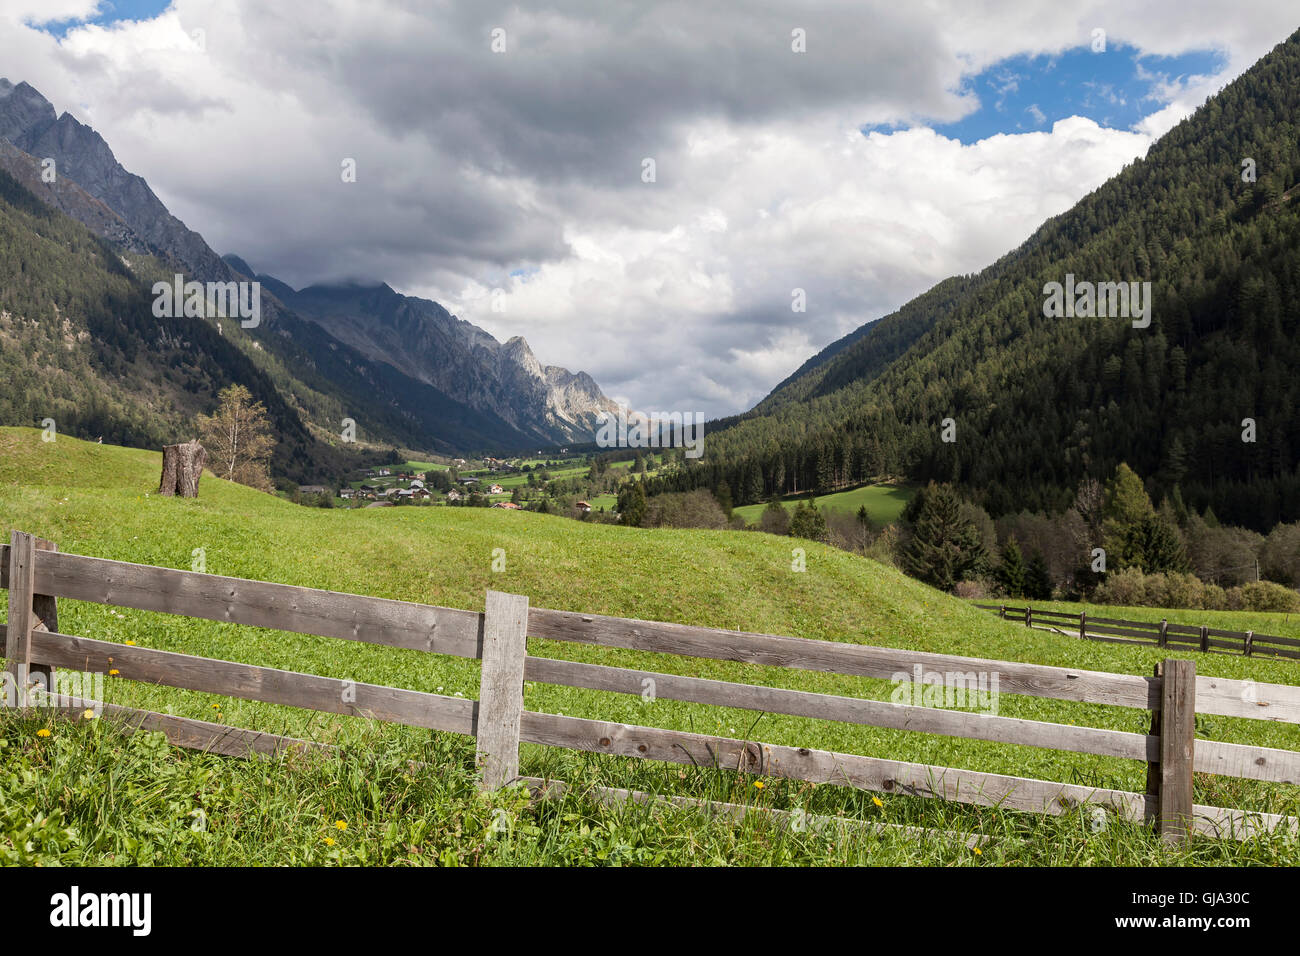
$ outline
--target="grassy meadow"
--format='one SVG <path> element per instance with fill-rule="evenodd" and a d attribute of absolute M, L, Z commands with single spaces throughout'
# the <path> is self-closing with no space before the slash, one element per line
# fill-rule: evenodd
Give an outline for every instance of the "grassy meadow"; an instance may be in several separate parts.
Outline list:
<path fill-rule="evenodd" d="M 815 497 L 805 494 L 787 496 L 781 500 L 788 511 L 793 511 L 799 501 L 814 500 L 818 507 L 824 507 L 832 511 L 856 514 L 860 508 L 865 506 L 873 524 L 878 527 L 897 521 L 912 496 L 912 489 L 905 486 L 893 484 L 875 484 Z M 750 524 L 757 522 L 766 504 L 754 504 L 734 508 L 732 513 L 740 515 Z"/>
<path fill-rule="evenodd" d="M 980 855 L 936 841 L 781 833 L 759 821 L 732 825 L 683 811 L 609 810 L 574 798 L 530 808 L 511 804 L 512 843 L 480 833 L 485 803 L 518 797 L 479 797 L 464 774 L 472 761 L 472 741 L 420 730 L 130 682 L 125 676 L 108 681 L 107 701 L 346 745 L 343 756 L 244 762 L 159 748 L 144 735 L 124 740 L 106 723 L 10 719 L 3 722 L 5 818 L 0 824 L 0 854 L 48 845 L 40 859 L 94 862 L 652 862 L 695 863 L 849 862 L 1005 863 L 1300 862 L 1296 843 L 1279 837 L 1240 844 L 1201 840 L 1180 851 L 1166 850 L 1143 828 L 1115 822 L 1095 833 L 1082 813 L 1055 819 L 887 795 L 878 806 L 869 794 L 775 779 L 756 789 L 752 777 L 524 747 L 521 772 L 586 783 L 692 794 L 979 833 L 994 837 Z M 159 454 L 66 439 L 44 444 L 37 429 L 0 428 L 0 532 L 16 528 L 52 539 L 62 551 L 185 569 L 202 556 L 207 572 L 480 610 L 488 588 L 526 594 L 534 606 L 1146 675 L 1163 655 L 1155 649 L 1088 642 L 1016 626 L 859 556 L 806 541 L 807 571 L 791 570 L 791 540 L 749 532 L 623 528 L 531 513 L 459 508 L 312 509 L 204 475 L 198 500 L 157 497 Z M 529 683 L 524 691 L 527 709 L 1131 790 L 1143 790 L 1146 765 L 1129 761 L 659 700 Z M 61 632 L 427 692 L 478 697 L 478 663 L 405 650 L 60 600 Z M 531 654 L 887 700 L 893 685 L 884 681 L 530 640 Z M 1146 733 L 1144 711 L 1002 695 L 1000 714 Z M 1256 810 L 1300 813 L 1300 788 L 1198 775 L 1196 802 Z M 1199 736 L 1300 750 L 1300 727 L 1219 717 L 1198 717 Z M 1199 673 L 1293 684 L 1300 680 L 1300 664 L 1192 653 Z M 194 839 L 189 817 L 195 793 L 202 794 L 207 829 Z M 404 776 L 410 759 L 428 760 L 438 771 Z M 505 549 L 505 571 L 493 572 L 493 549 Z M 49 835 L 26 835 L 41 813 Z M 329 832 L 337 818 L 349 823 L 348 831 Z"/>

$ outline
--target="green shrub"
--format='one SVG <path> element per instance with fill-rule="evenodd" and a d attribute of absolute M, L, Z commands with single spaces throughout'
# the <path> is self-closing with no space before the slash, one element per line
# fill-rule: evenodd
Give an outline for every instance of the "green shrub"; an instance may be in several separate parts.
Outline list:
<path fill-rule="evenodd" d="M 977 579 L 965 579 L 955 584 L 954 593 L 957 597 L 969 600 L 986 600 L 989 596 L 989 590 L 985 582 Z"/>
<path fill-rule="evenodd" d="M 1277 611 L 1300 610 L 1300 594 L 1269 582 L 1247 585 L 1256 590 L 1249 595 L 1238 586 L 1226 591 L 1218 585 L 1206 583 L 1190 573 L 1164 572 L 1146 575 L 1138 568 L 1130 567 L 1110 574 L 1096 590 L 1094 600 L 1100 604 L 1212 610 L 1260 610 Z"/>
<path fill-rule="evenodd" d="M 1106 579 L 1096 590 L 1094 598 L 1098 603 L 1131 606 L 1139 606 L 1146 605 L 1146 577 L 1140 569 L 1131 567 L 1109 574 Z"/>
<path fill-rule="evenodd" d="M 1203 607 L 1207 610 L 1223 610 L 1227 608 L 1227 599 L 1225 590 L 1217 584 L 1205 583 L 1203 587 Z"/>
<path fill-rule="evenodd" d="M 1159 576 L 1163 578 L 1163 599 L 1158 606 L 1164 607 L 1197 609 L 1205 607 L 1205 584 L 1193 574 L 1185 573 L 1169 572 Z M 1148 588 L 1151 592 L 1150 578 L 1148 578 Z"/>
<path fill-rule="evenodd" d="M 893 567 L 898 567 L 898 551 L 900 539 L 900 534 L 896 525 L 891 524 L 885 527 L 865 551 L 865 557 L 883 564 Z"/>
<path fill-rule="evenodd" d="M 1254 611 L 1294 612 L 1300 610 L 1300 593 L 1271 581 L 1248 582 L 1241 588 L 1245 609 Z"/>

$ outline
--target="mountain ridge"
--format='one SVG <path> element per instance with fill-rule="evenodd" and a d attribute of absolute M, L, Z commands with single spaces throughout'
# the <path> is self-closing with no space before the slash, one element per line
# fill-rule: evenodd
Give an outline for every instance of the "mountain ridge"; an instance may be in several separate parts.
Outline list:
<path fill-rule="evenodd" d="M 271 274 L 253 272 L 247 262 L 234 256 L 226 261 L 238 263 L 293 310 L 370 357 L 390 364 L 412 378 L 434 387 L 473 407 L 492 407 L 508 424 L 537 441 L 591 441 L 601 412 L 615 412 L 617 407 L 605 397 L 589 374 L 540 363 L 523 337 L 515 336 L 503 343 L 481 328 L 455 316 L 437 302 L 399 293 L 383 281 L 313 284 L 297 290 Z"/>
<path fill-rule="evenodd" d="M 339 410 L 355 418 L 375 437 L 433 451 L 519 448 L 593 438 L 596 413 L 611 405 L 597 387 L 582 400 L 564 375 L 554 381 L 542 371 L 531 380 L 517 368 L 501 368 L 492 353 L 488 367 L 474 369 L 475 356 L 463 348 L 450 356 L 425 348 L 422 367 L 411 364 L 407 343 L 379 336 L 374 315 L 298 315 L 286 299 L 303 300 L 286 284 L 267 277 L 260 328 L 247 331 L 257 361 L 275 364 L 294 403 L 319 431 L 336 430 Z M 0 79 L 0 166 L 42 198 L 127 251 L 150 255 L 201 282 L 232 282 L 244 277 L 258 279 L 241 259 L 241 270 L 211 249 L 200 235 L 171 214 L 143 179 L 123 168 L 102 136 L 67 113 L 60 114 L 32 85 Z M 58 175 L 55 184 L 41 184 L 37 157 L 54 159 Z M 426 300 L 412 300 L 434 321 L 443 308 Z M 476 328 L 489 354 L 502 348 L 490 335 Z"/>
<path fill-rule="evenodd" d="M 688 481 L 698 486 L 727 483 L 737 505 L 798 489 L 833 488 L 887 474 L 955 483 L 996 516 L 1022 509 L 1063 511 L 1083 478 L 1107 478 L 1122 460 L 1142 474 L 1156 500 L 1178 491 L 1187 505 L 1257 530 L 1300 517 L 1300 388 L 1292 370 L 1300 361 L 1300 204 L 1295 198 L 1300 169 L 1294 145 L 1300 133 L 1300 30 L 1156 141 L 1146 153 L 974 276 L 948 278 L 898 310 L 829 345 L 747 413 L 717 423 L 709 438 L 709 463 Z M 1088 281 L 1151 281 L 1156 303 L 1150 328 L 1134 329 L 1125 318 L 1052 319 L 1043 312 L 1046 289 L 1071 274 Z M 1242 175 L 1245 157 L 1259 170 L 1255 182 Z"/>

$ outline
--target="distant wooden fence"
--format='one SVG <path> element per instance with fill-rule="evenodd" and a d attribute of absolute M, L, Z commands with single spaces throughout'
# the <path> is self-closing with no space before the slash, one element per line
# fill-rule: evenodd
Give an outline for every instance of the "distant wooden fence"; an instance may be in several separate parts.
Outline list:
<path fill-rule="evenodd" d="M 1024 623 L 1028 626 L 1074 634 L 1085 639 L 1117 643 L 1156 645 L 1163 648 L 1295 659 L 1300 659 L 1300 639 L 1260 634 L 1253 631 L 1232 631 L 1200 625 L 1177 624 L 1164 620 L 1157 622 L 1145 622 L 1090 616 L 1085 612 L 1074 613 L 994 604 L 975 604 L 978 608 L 995 611 L 1004 619 Z"/>
<path fill-rule="evenodd" d="M 1192 804 L 1192 771 L 1295 784 L 1300 781 L 1300 752 L 1194 739 L 1195 713 L 1300 723 L 1300 688 L 1197 676 L 1191 660 L 1168 660 L 1144 677 L 532 608 L 525 596 L 488 591 L 484 613 L 67 554 L 27 533 L 13 532 L 10 546 L 0 547 L 0 585 L 9 589 L 8 627 L 0 631 L 9 672 L 26 680 L 54 668 L 107 672 L 132 680 L 475 736 L 486 788 L 517 780 L 520 742 L 1041 813 L 1058 814 L 1090 803 L 1127 820 L 1156 823 L 1165 839 L 1179 841 L 1192 832 L 1240 838 L 1281 828 L 1297 833 L 1296 818 Z M 1136 760 L 1147 763 L 1147 793 L 1138 793 L 528 711 L 523 708 L 523 681 L 640 695 L 650 686 L 659 698 Z M 218 660 L 58 633 L 56 597 L 451 655 L 482 660 L 479 701 Z M 936 681 L 953 688 L 969 686 L 978 673 L 997 674 L 1000 692 L 1147 710 L 1152 714 L 1151 732 L 1143 734 L 722 681 L 531 656 L 524 643 L 527 637 L 882 679 Z M 106 705 L 107 715 L 126 720 L 126 729 L 162 730 L 177 745 L 235 756 L 323 745 L 191 719 Z M 541 797 L 563 791 L 566 783 L 522 777 Z M 630 791 L 598 788 L 600 800 L 657 799 Z M 714 803 L 704 809 L 742 815 L 753 808 Z M 70 712 L 86 701 L 56 700 Z M 689 798 L 666 798 L 674 803 L 700 805 Z M 882 827 L 837 817 L 832 822 Z M 761 811 L 789 821 L 788 811 Z"/>

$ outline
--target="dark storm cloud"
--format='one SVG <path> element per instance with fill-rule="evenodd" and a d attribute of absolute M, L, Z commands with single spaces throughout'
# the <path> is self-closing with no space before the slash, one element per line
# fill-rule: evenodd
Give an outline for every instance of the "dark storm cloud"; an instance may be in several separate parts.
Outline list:
<path fill-rule="evenodd" d="M 849 107 L 866 121 L 874 116 L 898 118 L 900 102 L 912 112 L 953 118 L 961 111 L 957 99 L 945 91 L 946 78 L 933 65 L 945 59 L 938 35 L 925 20 L 891 5 L 755 3 L 735 4 L 599 2 L 520 6 L 501 2 L 429 5 L 415 2 L 394 5 L 390 16 L 321 18 L 313 29 L 269 6 L 250 11 L 247 26 L 315 74 L 326 73 L 319 97 L 299 91 L 326 109 L 340 92 L 395 136 L 423 135 L 447 156 L 536 181 L 573 180 L 632 187 L 642 158 L 673 148 L 677 123 L 712 116 L 735 123 L 758 123 L 796 113 Z M 791 32 L 806 30 L 807 53 L 793 53 Z M 506 53 L 491 52 L 492 30 L 504 29 Z M 262 63 L 268 76 L 283 64 Z"/>

